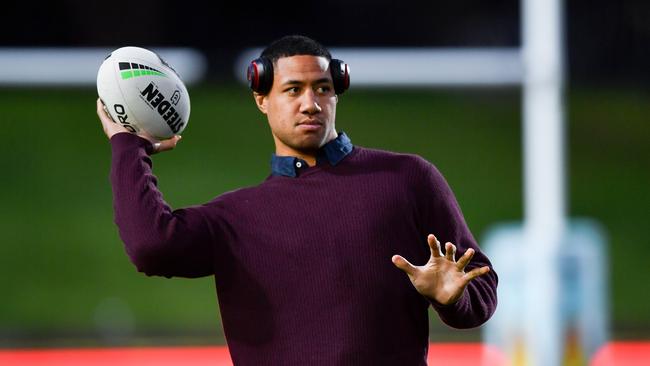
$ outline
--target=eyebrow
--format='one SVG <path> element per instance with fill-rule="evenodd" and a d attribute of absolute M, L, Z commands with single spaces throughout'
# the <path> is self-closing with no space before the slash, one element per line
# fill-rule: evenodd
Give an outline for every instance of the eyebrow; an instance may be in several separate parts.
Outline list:
<path fill-rule="evenodd" d="M 295 80 L 288 80 L 285 82 L 281 84 L 284 85 L 300 85 L 307 84 L 303 81 Z M 332 81 L 328 78 L 322 78 L 312 82 L 315 84 L 319 84 L 331 82 Z"/>

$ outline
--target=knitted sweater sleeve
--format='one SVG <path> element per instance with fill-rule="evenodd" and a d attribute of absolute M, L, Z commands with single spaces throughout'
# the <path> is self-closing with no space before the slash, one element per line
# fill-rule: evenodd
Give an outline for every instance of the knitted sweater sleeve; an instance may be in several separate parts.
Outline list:
<path fill-rule="evenodd" d="M 199 277 L 213 274 L 213 252 L 210 227 L 200 206 L 174 210 L 163 200 L 162 195 L 157 188 L 157 180 L 152 171 L 152 162 L 149 156 L 152 146 L 149 141 L 129 133 L 118 133 L 111 138 L 112 153 L 111 178 L 115 219 L 127 253 L 138 270 L 148 275 L 191 277 Z"/>
<path fill-rule="evenodd" d="M 475 253 L 472 259 L 465 269 L 466 273 L 477 267 L 490 266 L 490 272 L 471 281 L 460 298 L 456 303 L 444 306 L 431 299 L 429 300 L 443 322 L 454 328 L 470 328 L 479 326 L 487 321 L 495 311 L 497 304 L 497 289 L 498 278 L 487 256 L 481 251 L 467 225 L 457 201 L 449 185 L 436 167 L 423 159 L 418 159 L 420 177 L 418 186 L 420 195 L 423 199 L 418 200 L 422 234 L 423 238 L 430 233 L 435 235 L 443 246 L 444 253 L 444 242 L 452 242 L 457 248 L 456 259 L 460 258 L 469 248 L 473 248 Z"/>

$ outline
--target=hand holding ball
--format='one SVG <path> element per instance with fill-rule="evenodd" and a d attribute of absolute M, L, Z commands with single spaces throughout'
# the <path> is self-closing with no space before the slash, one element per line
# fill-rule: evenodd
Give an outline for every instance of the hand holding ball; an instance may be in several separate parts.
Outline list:
<path fill-rule="evenodd" d="M 116 50 L 107 57 L 99 68 L 97 79 L 97 88 L 99 96 L 111 118 L 130 132 L 141 134 L 160 140 L 169 138 L 180 133 L 187 127 L 190 111 L 190 101 L 186 87 L 174 69 L 155 53 L 147 49 L 135 47 L 124 47 Z"/>

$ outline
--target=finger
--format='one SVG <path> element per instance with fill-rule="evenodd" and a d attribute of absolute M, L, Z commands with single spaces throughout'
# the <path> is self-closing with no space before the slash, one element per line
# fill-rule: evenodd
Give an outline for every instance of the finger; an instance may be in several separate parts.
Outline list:
<path fill-rule="evenodd" d="M 100 119 L 101 122 L 110 122 L 115 123 L 107 112 L 104 104 L 99 97 L 97 100 L 97 114 Z"/>
<path fill-rule="evenodd" d="M 462 271 L 464 270 L 464 269 L 471 260 L 475 252 L 473 248 L 469 248 L 458 261 L 457 264 L 457 268 Z"/>
<path fill-rule="evenodd" d="M 452 242 L 447 242 L 445 245 L 445 255 L 446 259 L 450 261 L 455 262 L 456 246 L 451 243 Z"/>
<path fill-rule="evenodd" d="M 97 114 L 99 118 L 103 128 L 104 132 L 109 139 L 115 134 L 125 132 L 130 132 L 120 124 L 114 121 L 110 115 L 107 111 L 105 106 L 99 97 L 96 102 L 97 106 Z"/>
<path fill-rule="evenodd" d="M 418 272 L 418 269 L 414 266 L 407 260 L 401 256 L 399 255 L 395 255 L 392 257 L 392 261 L 396 267 L 397 267 L 408 274 L 408 275 L 413 276 Z"/>
<path fill-rule="evenodd" d="M 437 239 L 434 234 L 429 234 L 427 238 L 428 243 L 430 247 L 432 257 L 442 257 L 442 251 L 441 253 L 440 243 Z"/>
<path fill-rule="evenodd" d="M 490 271 L 490 267 L 486 266 L 483 267 L 477 268 L 476 268 L 472 270 L 464 275 L 465 278 L 468 282 L 478 277 L 486 274 Z"/>

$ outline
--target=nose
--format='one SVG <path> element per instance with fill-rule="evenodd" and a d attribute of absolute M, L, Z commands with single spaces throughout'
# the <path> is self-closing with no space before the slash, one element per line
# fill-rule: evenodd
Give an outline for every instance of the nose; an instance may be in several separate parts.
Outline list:
<path fill-rule="evenodd" d="M 322 109 L 319 103 L 316 95 L 313 90 L 307 89 L 303 94 L 301 102 L 300 112 L 309 115 L 316 114 L 322 111 Z"/>

